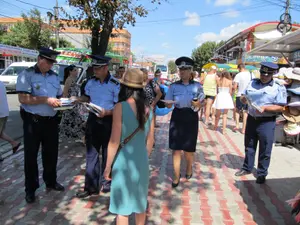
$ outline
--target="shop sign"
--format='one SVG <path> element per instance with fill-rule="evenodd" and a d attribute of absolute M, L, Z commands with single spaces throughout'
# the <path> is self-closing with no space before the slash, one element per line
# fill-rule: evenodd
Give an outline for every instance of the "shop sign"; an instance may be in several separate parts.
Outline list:
<path fill-rule="evenodd" d="M 271 62 L 276 63 L 279 59 L 278 57 L 270 56 L 259 56 L 253 55 L 249 55 L 245 58 L 244 62 L 258 62 L 256 63 L 265 62 Z"/>
<path fill-rule="evenodd" d="M 294 52 L 293 55 L 293 61 L 296 62 L 300 61 L 300 50 L 298 50 Z"/>
<path fill-rule="evenodd" d="M 12 46 L 1 44 L 0 45 L 0 54 L 6 55 L 17 56 L 33 57 L 37 57 L 38 56 L 38 52 L 34 50 L 28 49 Z"/>

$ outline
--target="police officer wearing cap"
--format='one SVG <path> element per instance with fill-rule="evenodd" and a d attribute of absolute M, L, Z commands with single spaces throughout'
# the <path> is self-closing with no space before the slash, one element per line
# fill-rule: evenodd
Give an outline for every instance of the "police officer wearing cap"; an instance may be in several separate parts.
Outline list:
<path fill-rule="evenodd" d="M 282 112 L 287 102 L 287 94 L 285 86 L 281 85 L 273 80 L 273 76 L 278 70 L 278 65 L 273 63 L 265 62 L 261 64 L 260 75 L 260 79 L 253 79 L 248 86 L 241 97 L 241 101 L 245 104 L 248 99 L 249 111 L 249 117 L 248 115 L 245 136 L 245 160 L 242 169 L 236 173 L 236 176 L 241 176 L 249 174 L 253 171 L 255 157 L 258 141 L 259 143 L 259 152 L 256 183 L 260 184 L 264 183 L 268 174 L 268 169 L 270 164 L 276 121 L 276 115 L 281 112 Z"/>
<path fill-rule="evenodd" d="M 78 192 L 76 197 L 83 198 L 93 195 L 98 195 L 100 190 L 100 171 L 99 152 L 102 147 L 102 158 L 101 173 L 103 174 L 106 164 L 108 143 L 110 138 L 112 126 L 112 113 L 114 106 L 118 101 L 118 96 L 120 87 L 119 82 L 110 75 L 108 65 L 111 58 L 108 57 L 92 55 L 91 57 L 93 61 L 92 64 L 94 75 L 95 76 L 86 82 L 84 95 L 78 98 L 73 98 L 76 100 L 82 102 L 90 102 L 104 109 L 98 117 L 93 113 L 89 113 L 86 130 L 86 145 L 87 149 L 86 162 L 85 187 L 83 192 Z M 110 189 L 110 182 L 106 181 L 102 179 L 103 192 L 108 192 Z"/>
<path fill-rule="evenodd" d="M 193 111 L 192 106 L 200 109 L 201 103 L 205 97 L 202 87 L 199 82 L 194 81 L 191 76 L 191 72 L 194 64 L 193 60 L 187 57 L 180 57 L 175 62 L 179 69 L 180 80 L 171 85 L 166 95 L 165 100 L 174 101 L 166 104 L 168 108 L 171 108 L 173 103 L 175 105 L 170 122 L 169 137 L 169 146 L 172 151 L 173 149 L 173 156 L 174 178 L 172 184 L 173 189 L 178 186 L 180 182 L 180 177 L 181 151 L 184 151 L 187 163 L 186 174 L 186 179 L 190 179 L 192 176 L 192 166 L 194 158 L 194 153 L 196 150 L 198 131 L 198 112 Z"/>
<path fill-rule="evenodd" d="M 24 142 L 25 185 L 26 199 L 27 203 L 33 203 L 35 200 L 35 192 L 39 187 L 39 176 L 37 158 L 40 145 L 42 145 L 42 159 L 44 171 L 43 172 L 43 179 L 48 189 L 52 189 L 58 191 L 63 191 L 64 187 L 57 182 L 57 171 L 56 171 L 58 155 L 58 125 L 57 112 L 53 108 L 60 106 L 60 102 L 58 98 L 62 96 L 62 91 L 59 78 L 57 74 L 51 70 L 54 62 L 56 62 L 56 56 L 60 53 L 46 48 L 41 48 L 39 52 L 38 60 L 36 65 L 25 70 L 19 74 L 17 81 L 16 88 L 21 105 L 20 112 L 23 120 Z"/>

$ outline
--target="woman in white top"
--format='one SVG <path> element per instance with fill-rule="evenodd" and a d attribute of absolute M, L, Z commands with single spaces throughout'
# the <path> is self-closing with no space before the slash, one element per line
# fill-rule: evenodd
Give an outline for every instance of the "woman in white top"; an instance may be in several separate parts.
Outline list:
<path fill-rule="evenodd" d="M 212 107 L 216 109 L 215 130 L 217 130 L 220 117 L 221 113 L 221 110 L 223 110 L 223 128 L 222 133 L 225 134 L 226 132 L 227 118 L 228 110 L 234 108 L 234 106 L 232 98 L 232 79 L 230 73 L 226 71 L 224 71 L 221 76 L 220 81 L 218 81 L 218 93 L 213 105 L 214 106 Z"/>

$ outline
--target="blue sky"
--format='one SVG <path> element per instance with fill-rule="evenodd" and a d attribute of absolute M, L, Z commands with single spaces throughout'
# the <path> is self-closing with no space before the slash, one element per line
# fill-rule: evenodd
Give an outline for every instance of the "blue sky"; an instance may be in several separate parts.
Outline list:
<path fill-rule="evenodd" d="M 193 49 L 200 45 L 206 41 L 215 41 L 226 40 L 241 31 L 258 22 L 273 21 L 279 20 L 280 15 L 284 12 L 282 6 L 283 4 L 281 0 L 168 0 L 168 3 L 163 3 L 155 10 L 151 10 L 146 18 L 137 18 L 136 27 L 129 26 L 125 27 L 132 33 L 132 50 L 138 58 L 150 59 L 153 58 L 163 61 L 176 58 L 183 55 L 190 56 Z M 28 10 L 33 6 L 24 4 L 16 0 L 4 0 L 8 2 L 1 1 L 2 5 L 0 11 L 0 13 L 10 16 L 18 16 L 21 11 Z M 292 21 L 296 21 L 300 22 L 300 4 L 299 0 L 291 0 L 293 9 L 291 11 Z M 41 1 L 27 0 L 22 1 L 47 8 L 51 8 L 55 5 L 55 0 L 45 0 Z M 64 0 L 59 0 L 59 5 L 64 7 L 67 10 L 71 11 Z M 146 3 L 147 8 L 154 9 L 157 5 Z M 45 14 L 47 10 L 39 9 Z M 150 0 L 143 0 L 142 2 L 150 2 Z M 11 5 L 12 4 L 19 6 L 19 8 Z"/>

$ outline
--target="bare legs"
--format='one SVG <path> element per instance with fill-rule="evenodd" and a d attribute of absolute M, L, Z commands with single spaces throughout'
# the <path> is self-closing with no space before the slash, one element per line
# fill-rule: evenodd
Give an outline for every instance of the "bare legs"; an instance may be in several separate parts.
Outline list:
<path fill-rule="evenodd" d="M 3 131 L 0 136 L 0 138 L 8 142 L 12 145 L 13 148 L 17 146 L 19 143 L 18 142 L 14 140 L 5 133 Z"/>
<path fill-rule="evenodd" d="M 243 124 L 242 131 L 243 135 L 245 133 L 246 125 L 248 114 L 246 110 L 243 110 Z M 237 109 L 235 114 L 236 124 L 236 130 L 239 130 L 239 126 L 240 114 L 238 109 Z"/>
<path fill-rule="evenodd" d="M 146 212 L 142 213 L 136 213 L 135 215 L 135 219 L 136 225 L 145 225 L 146 219 Z M 116 225 L 129 225 L 129 217 L 127 216 L 118 215 L 117 218 Z"/>
<path fill-rule="evenodd" d="M 176 150 L 178 151 L 173 151 L 173 160 L 174 176 L 173 183 L 178 183 L 180 178 L 180 174 L 181 158 L 181 150 Z M 184 154 L 186 162 L 186 175 L 191 175 L 192 173 L 192 169 L 194 158 L 194 152 L 184 152 Z"/>
<path fill-rule="evenodd" d="M 179 151 L 173 151 L 173 160 L 174 176 L 173 183 L 178 183 L 180 178 L 180 172 L 181 156 L 181 150 L 177 150 Z"/>
<path fill-rule="evenodd" d="M 212 110 L 213 99 L 207 98 L 206 102 L 205 113 L 205 124 L 208 125 L 209 119 L 210 114 Z M 214 115 L 212 117 L 214 122 Z"/>
<path fill-rule="evenodd" d="M 222 133 L 224 134 L 226 133 L 227 119 L 228 109 L 224 109 L 223 116 L 223 126 Z M 216 110 L 215 126 L 214 129 L 217 130 L 218 125 L 220 118 L 221 114 L 221 110 L 217 109 Z"/>

